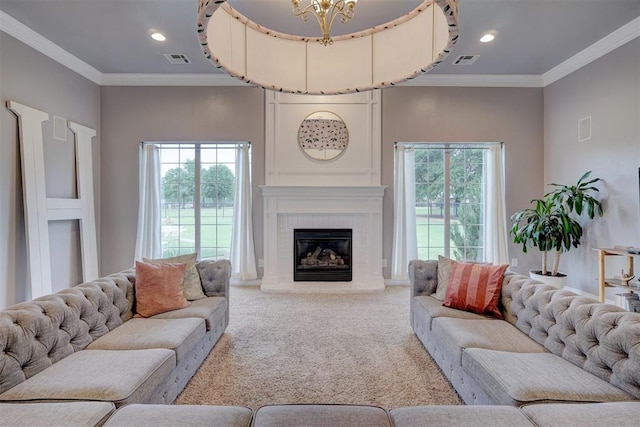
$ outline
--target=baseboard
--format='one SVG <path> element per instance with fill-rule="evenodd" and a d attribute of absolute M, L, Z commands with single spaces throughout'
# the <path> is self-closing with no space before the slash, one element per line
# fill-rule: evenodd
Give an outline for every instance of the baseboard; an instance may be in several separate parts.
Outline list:
<path fill-rule="evenodd" d="M 230 281 L 230 285 L 233 286 L 260 286 L 263 280 L 259 279 L 245 280 L 235 279 L 231 279 Z"/>
<path fill-rule="evenodd" d="M 385 279 L 384 282 L 385 286 L 409 286 L 410 284 L 409 280 L 386 279 Z"/>
<path fill-rule="evenodd" d="M 565 286 L 562 288 L 580 295 L 586 296 L 594 299 L 599 300 L 599 296 L 571 287 Z M 605 303 L 609 304 L 616 305 L 614 301 L 609 299 L 605 299 Z"/>

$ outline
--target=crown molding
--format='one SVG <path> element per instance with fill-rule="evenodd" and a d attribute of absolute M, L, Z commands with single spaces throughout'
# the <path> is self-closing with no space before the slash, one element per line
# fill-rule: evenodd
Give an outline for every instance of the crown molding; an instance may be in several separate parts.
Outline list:
<path fill-rule="evenodd" d="M 458 75 L 448 74 L 425 74 L 398 85 L 401 86 L 446 86 L 469 87 L 543 87 L 542 77 L 539 75 L 523 75 L 489 74 L 462 74 Z"/>
<path fill-rule="evenodd" d="M 640 36 L 640 17 L 638 17 L 583 50 L 542 75 L 544 87 L 572 73 L 630 41 Z"/>
<path fill-rule="evenodd" d="M 245 82 L 222 73 L 210 74 L 148 74 L 104 73 L 99 84 L 105 86 L 251 86 Z M 443 86 L 476 87 L 542 87 L 542 77 L 538 75 L 473 75 L 425 74 L 397 85 L 399 86 Z"/>
<path fill-rule="evenodd" d="M 251 86 L 240 80 L 223 73 L 197 74 L 174 74 L 152 73 L 145 74 L 139 73 L 104 73 L 101 78 L 100 85 L 105 86 Z"/>
<path fill-rule="evenodd" d="M 248 86 L 245 82 L 222 73 L 200 74 L 148 74 L 102 73 L 88 64 L 44 37 L 9 15 L 0 10 L 0 30 L 24 43 L 98 85 L 111 86 Z M 455 75 L 449 74 L 423 74 L 398 86 L 448 86 L 471 87 L 544 87 L 570 74 L 632 40 L 640 36 L 640 16 L 542 75 L 504 75 L 494 74 L 490 75 L 472 74 Z"/>
<path fill-rule="evenodd" d="M 99 84 L 102 73 L 88 64 L 28 27 L 4 12 L 0 10 L 0 30 L 6 33 L 61 64 L 73 71 L 93 82 Z"/>

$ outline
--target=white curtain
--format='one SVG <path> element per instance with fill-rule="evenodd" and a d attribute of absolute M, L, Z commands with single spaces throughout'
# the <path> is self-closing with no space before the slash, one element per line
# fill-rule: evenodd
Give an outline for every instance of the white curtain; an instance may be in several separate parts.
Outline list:
<path fill-rule="evenodd" d="M 502 144 L 492 146 L 486 151 L 485 174 L 485 226 L 484 245 L 485 249 L 484 260 L 495 264 L 508 264 L 508 244 L 507 235 L 508 225 L 506 217 L 505 188 L 505 177 Z"/>
<path fill-rule="evenodd" d="M 395 151 L 394 202 L 394 223 L 393 246 L 391 268 L 391 280 L 404 281 L 408 280 L 408 261 L 417 258 L 417 247 L 415 205 L 415 152 L 413 147 L 398 144 Z"/>
<path fill-rule="evenodd" d="M 161 220 L 160 157 L 158 147 L 152 144 L 141 144 L 139 152 L 139 189 L 138 222 L 135 252 L 135 260 L 142 260 L 143 257 L 152 258 L 157 258 L 161 257 Z"/>
<path fill-rule="evenodd" d="M 252 198 L 250 174 L 249 151 L 249 144 L 244 144 L 237 149 L 235 166 L 236 172 L 236 184 L 234 204 L 234 212 L 232 238 L 230 255 L 230 259 L 232 266 L 232 277 L 241 280 L 250 280 L 257 279 L 257 275 L 253 235 L 252 214 Z"/>

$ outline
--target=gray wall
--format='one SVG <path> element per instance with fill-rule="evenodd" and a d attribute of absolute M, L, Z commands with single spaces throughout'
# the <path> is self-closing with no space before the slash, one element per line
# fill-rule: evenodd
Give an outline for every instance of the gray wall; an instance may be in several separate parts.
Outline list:
<path fill-rule="evenodd" d="M 250 87 L 101 87 L 102 111 L 102 238 L 100 242 L 102 251 L 102 273 L 107 274 L 131 267 L 133 263 L 137 223 L 138 185 L 138 149 L 140 141 L 188 141 L 243 140 L 252 142 L 252 168 L 256 257 L 262 258 L 262 198 L 258 185 L 264 184 L 264 90 Z"/>
<path fill-rule="evenodd" d="M 566 77 L 544 88 L 544 183 L 557 182 L 564 184 L 573 184 L 585 171 L 592 170 L 594 176 L 602 178 L 601 192 L 605 207 L 605 216 L 595 221 L 585 221 L 585 235 L 581 246 L 562 256 L 559 268 L 569 274 L 567 285 L 596 295 L 597 259 L 593 248 L 617 245 L 640 246 L 640 226 L 638 169 L 640 165 L 640 37 L 632 41 Z M 590 140 L 578 142 L 578 120 L 591 115 L 592 123 L 592 136 Z M 623 263 L 609 262 L 610 268 L 607 272 L 609 277 L 619 273 Z"/>
<path fill-rule="evenodd" d="M 506 185 L 507 216 L 526 206 L 530 200 L 541 196 L 543 181 L 542 169 L 543 151 L 543 102 L 542 89 L 534 88 L 463 88 L 441 87 L 396 87 L 383 90 L 382 109 L 383 113 L 382 128 L 382 184 L 388 186 L 384 201 L 384 226 L 385 258 L 391 259 L 393 220 L 393 198 L 394 142 L 483 142 L 500 141 L 505 143 Z M 518 266 L 515 270 L 524 272 L 538 264 L 536 254 L 523 254 L 519 247 L 510 244 L 509 253 L 510 258 L 518 258 Z M 389 277 L 389 272 L 385 270 L 385 277 Z"/>
<path fill-rule="evenodd" d="M 220 88 L 102 87 L 102 186 L 102 270 L 104 274 L 130 267 L 132 263 L 137 221 L 137 150 L 139 142 L 145 140 L 251 140 L 253 157 L 254 232 L 257 258 L 263 258 L 262 200 L 258 185 L 264 184 L 264 99 L 262 90 L 250 88 Z M 384 201 L 384 258 L 391 259 L 393 215 L 393 142 L 398 141 L 504 141 L 506 145 L 508 210 L 513 211 L 527 204 L 530 199 L 542 195 L 542 89 L 460 88 L 397 88 L 383 90 L 383 125 L 382 184 L 388 186 Z M 522 272 L 538 264 L 534 254 L 525 256 L 514 248 L 512 256 L 519 259 Z"/>
<path fill-rule="evenodd" d="M 561 267 L 572 275 L 569 285 L 595 294 L 595 259 L 590 247 L 618 244 L 640 245 L 637 169 L 640 164 L 640 81 L 639 38 L 546 88 L 483 88 L 399 87 L 383 90 L 383 122 L 382 184 L 389 187 L 384 200 L 384 258 L 391 258 L 393 207 L 393 142 L 398 141 L 504 141 L 506 149 L 507 215 L 528 206 L 530 199 L 542 196 L 548 181 L 574 182 L 582 172 L 591 169 L 605 180 L 606 217 L 588 228 L 585 246 L 565 256 Z M 263 258 L 262 199 L 258 186 L 264 183 L 264 93 L 260 88 L 240 87 L 99 87 L 0 31 L 0 91 L 4 102 L 11 99 L 95 128 L 100 136 L 94 142 L 94 168 L 102 275 L 132 266 L 137 220 L 138 143 L 144 140 L 250 140 L 253 144 L 254 217 L 257 258 Z M 27 268 L 16 116 L 4 108 L 1 115 L 0 178 L 0 307 L 28 298 Z M 80 271 L 75 224 L 58 224 L 50 231 L 59 238 L 55 253 L 56 281 L 65 286 L 78 282 Z M 59 173 L 48 169 L 48 189 L 56 195 L 73 195 L 73 181 L 68 177 L 73 158 L 67 143 L 48 147 L 47 159 Z M 524 254 L 512 244 L 509 258 L 518 258 L 520 273 L 539 266 L 539 253 Z M 593 117 L 593 138 L 585 143 L 576 143 L 577 119 L 589 115 Z"/>
<path fill-rule="evenodd" d="M 6 108 L 6 101 L 12 100 L 60 117 L 69 119 L 95 129 L 100 136 L 100 103 L 99 86 L 25 45 L 4 32 L 0 32 L 0 94 L 2 101 L 0 118 L 0 308 L 28 299 L 30 295 L 30 284 L 28 280 L 19 146 L 17 117 Z M 50 222 L 50 238 L 53 286 L 55 291 L 83 281 L 79 253 L 79 229 L 77 221 Z M 74 151 L 70 132 L 67 143 L 53 140 L 51 136 L 51 121 L 43 126 L 45 141 L 45 168 L 47 183 L 47 196 L 52 197 L 72 197 L 76 195 L 74 172 Z M 100 144 L 99 137 L 93 140 L 93 154 L 94 182 L 97 223 L 100 224 Z"/>

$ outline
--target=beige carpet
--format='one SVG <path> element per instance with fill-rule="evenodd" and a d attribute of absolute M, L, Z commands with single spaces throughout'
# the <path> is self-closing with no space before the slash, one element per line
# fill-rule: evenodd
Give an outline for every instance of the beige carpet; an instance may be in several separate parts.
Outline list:
<path fill-rule="evenodd" d="M 267 294 L 256 287 L 231 287 L 230 326 L 177 400 L 177 404 L 241 405 L 255 409 L 264 404 L 311 403 L 371 404 L 389 409 L 404 406 L 440 404 L 461 404 L 460 399 L 413 333 L 409 323 L 409 289 L 405 287 L 390 287 L 385 292 L 372 294 L 318 295 Z"/>

